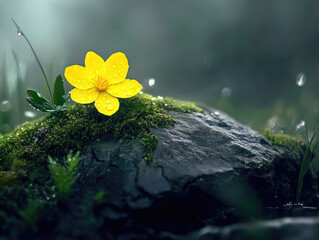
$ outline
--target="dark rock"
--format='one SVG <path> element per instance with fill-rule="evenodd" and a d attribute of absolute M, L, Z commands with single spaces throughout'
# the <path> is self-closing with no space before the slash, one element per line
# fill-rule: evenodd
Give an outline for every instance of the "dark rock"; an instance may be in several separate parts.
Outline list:
<path fill-rule="evenodd" d="M 154 155 L 154 160 L 150 163 L 146 163 L 144 159 L 140 140 L 110 139 L 91 143 L 88 147 L 87 153 L 81 157 L 83 164 L 81 170 L 81 176 L 78 182 L 84 188 L 95 190 L 103 189 L 108 192 L 108 208 L 122 209 L 120 211 L 112 211 L 108 219 L 121 218 L 127 213 L 126 222 L 128 231 L 134 227 L 138 229 L 149 228 L 156 232 L 167 231 L 176 234 L 185 234 L 203 227 L 208 224 L 219 225 L 225 225 L 253 217 L 263 216 L 263 206 L 275 206 L 294 200 L 299 168 L 299 156 L 285 149 L 272 146 L 265 138 L 255 131 L 237 122 L 225 114 L 220 112 L 214 114 L 214 109 L 206 108 L 208 114 L 194 113 L 185 114 L 174 112 L 169 113 L 176 121 L 175 126 L 168 129 L 164 128 L 152 129 L 151 133 L 159 139 Z M 232 208 L 237 209 L 232 212 L 222 210 Z"/>

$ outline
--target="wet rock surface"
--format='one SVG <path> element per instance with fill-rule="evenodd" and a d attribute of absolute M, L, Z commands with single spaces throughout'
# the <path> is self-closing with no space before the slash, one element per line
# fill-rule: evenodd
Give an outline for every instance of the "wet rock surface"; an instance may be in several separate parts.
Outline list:
<path fill-rule="evenodd" d="M 232 238 L 221 238 L 221 232 L 226 231 L 224 226 L 237 223 L 252 218 L 261 218 L 265 215 L 264 207 L 277 206 L 294 200 L 300 160 L 297 155 L 285 149 L 272 146 L 262 135 L 237 122 L 225 114 L 216 111 L 210 108 L 206 108 L 207 114 L 193 113 L 185 114 L 174 112 L 169 113 L 176 121 L 174 127 L 168 129 L 158 128 L 150 132 L 159 139 L 154 155 L 153 162 L 146 163 L 143 157 L 143 152 L 140 140 L 112 139 L 93 142 L 88 148 L 87 153 L 81 157 L 82 162 L 81 173 L 78 183 L 83 187 L 97 190 L 104 189 L 108 194 L 107 206 L 103 206 L 103 221 L 112 226 L 111 235 L 117 236 L 121 239 L 234 239 Z M 207 238 L 203 235 L 203 231 L 208 233 Z"/>
<path fill-rule="evenodd" d="M 267 239 L 276 240 L 289 240 L 293 239 L 304 240 L 315 240 L 319 235 L 319 217 L 300 217 L 298 218 L 286 218 L 271 220 L 235 224 L 224 227 L 219 227 L 207 226 L 199 230 L 183 236 L 165 232 L 160 233 L 160 238 L 167 240 L 235 240 L 250 239 L 269 240 Z"/>

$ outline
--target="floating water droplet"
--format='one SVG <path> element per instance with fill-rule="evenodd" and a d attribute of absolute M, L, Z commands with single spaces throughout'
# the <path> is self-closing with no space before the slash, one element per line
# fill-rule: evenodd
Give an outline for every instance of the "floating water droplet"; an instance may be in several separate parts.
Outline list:
<path fill-rule="evenodd" d="M 299 124 L 296 125 L 296 131 L 298 131 L 305 127 L 306 124 L 304 120 L 301 120 Z"/>
<path fill-rule="evenodd" d="M 155 80 L 156 79 L 152 78 L 148 80 L 148 83 L 150 87 L 154 86 L 155 82 Z"/>
<path fill-rule="evenodd" d="M 221 90 L 221 94 L 223 97 L 227 97 L 226 98 L 231 96 L 232 92 L 232 91 L 229 87 L 225 87 Z"/>
<path fill-rule="evenodd" d="M 5 100 L 1 102 L 0 109 L 2 112 L 6 112 L 10 110 L 11 106 L 11 102 L 9 100 Z"/>
<path fill-rule="evenodd" d="M 25 117 L 29 118 L 33 118 L 37 115 L 33 112 L 31 111 L 25 111 L 24 113 Z"/>
<path fill-rule="evenodd" d="M 301 73 L 299 73 L 296 78 L 296 82 L 297 86 L 301 87 L 305 85 L 306 79 L 305 74 Z"/>
<path fill-rule="evenodd" d="M 273 129 L 277 126 L 278 118 L 275 114 L 274 116 L 273 116 L 267 120 L 267 125 L 266 123 L 267 128 L 272 129 Z"/>
<path fill-rule="evenodd" d="M 141 94 L 143 94 L 143 91 L 138 92 Z"/>
<path fill-rule="evenodd" d="M 17 35 L 20 36 L 22 35 L 22 32 L 19 28 L 17 31 Z"/>

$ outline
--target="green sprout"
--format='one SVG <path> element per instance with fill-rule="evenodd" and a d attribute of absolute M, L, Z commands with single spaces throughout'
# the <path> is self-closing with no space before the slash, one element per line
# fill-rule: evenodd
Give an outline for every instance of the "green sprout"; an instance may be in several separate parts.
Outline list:
<path fill-rule="evenodd" d="M 58 112 L 66 110 L 65 104 L 71 99 L 69 93 L 66 97 L 63 80 L 61 76 L 62 75 L 58 75 L 55 81 L 53 95 L 52 93 L 48 79 L 45 73 L 38 57 L 28 38 L 18 25 L 13 18 L 11 18 L 13 22 L 16 27 L 19 36 L 23 36 L 27 42 L 38 64 L 43 75 L 51 97 L 51 102 L 49 101 L 39 93 L 37 91 L 30 89 L 27 90 L 28 97 L 25 98 L 31 106 L 40 111 L 45 112 Z"/>
<path fill-rule="evenodd" d="M 49 155 L 49 163 L 48 167 L 52 178 L 53 178 L 55 186 L 57 191 L 57 195 L 62 198 L 66 197 L 70 194 L 72 186 L 74 185 L 78 177 L 77 174 L 77 167 L 79 163 L 79 156 L 80 152 L 77 152 L 74 156 L 71 150 L 66 158 L 65 164 L 63 165 L 59 163 L 57 162 L 59 161 L 52 159 Z"/>

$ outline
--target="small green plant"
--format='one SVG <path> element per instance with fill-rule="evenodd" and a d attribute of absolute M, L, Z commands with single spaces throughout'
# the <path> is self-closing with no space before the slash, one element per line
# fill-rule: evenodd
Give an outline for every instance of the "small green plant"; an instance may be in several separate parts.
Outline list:
<path fill-rule="evenodd" d="M 57 112 L 66 110 L 66 105 L 64 104 L 70 100 L 70 96 L 69 95 L 65 96 L 65 91 L 63 81 L 61 75 L 58 75 L 55 82 L 54 86 L 53 99 L 53 104 L 51 103 L 44 97 L 41 94 L 34 90 L 30 89 L 26 90 L 29 97 L 26 97 L 26 99 L 30 105 L 31 105 L 38 110 L 45 112 Z"/>
<path fill-rule="evenodd" d="M 42 206 L 42 204 L 37 202 L 30 199 L 28 199 L 27 203 L 24 209 L 18 211 L 19 214 L 24 221 L 25 224 L 35 228 L 37 222 L 39 218 L 39 211 L 41 210 Z"/>
<path fill-rule="evenodd" d="M 40 111 L 45 112 L 58 112 L 66 110 L 66 104 L 70 99 L 69 93 L 66 97 L 65 93 L 64 84 L 61 75 L 58 75 L 55 81 L 53 95 L 52 93 L 49 82 L 44 71 L 39 59 L 37 55 L 28 38 L 15 21 L 13 18 L 12 20 L 16 27 L 18 35 L 24 37 L 32 51 L 40 68 L 43 75 L 51 97 L 51 102 L 49 101 L 39 93 L 37 91 L 30 89 L 27 90 L 28 97 L 26 99 L 31 106 Z"/>
<path fill-rule="evenodd" d="M 77 167 L 79 163 L 79 154 L 81 153 L 77 152 L 74 156 L 72 150 L 67 156 L 65 162 L 63 165 L 49 156 L 49 163 L 48 167 L 52 178 L 53 178 L 57 193 L 58 196 L 63 198 L 68 196 L 70 194 L 72 186 L 73 186 L 77 179 Z"/>
<path fill-rule="evenodd" d="M 315 152 L 319 144 L 318 131 L 318 126 L 309 142 L 308 131 L 305 125 L 305 129 L 307 141 L 307 147 L 302 160 L 300 169 L 299 173 L 297 189 L 296 197 L 296 201 L 298 204 L 301 200 L 301 195 L 303 184 L 304 177 L 306 173 L 310 166 L 314 169 L 313 161 L 315 157 Z M 318 196 L 318 190 L 316 178 L 315 176 L 315 185 L 316 193 Z"/>

